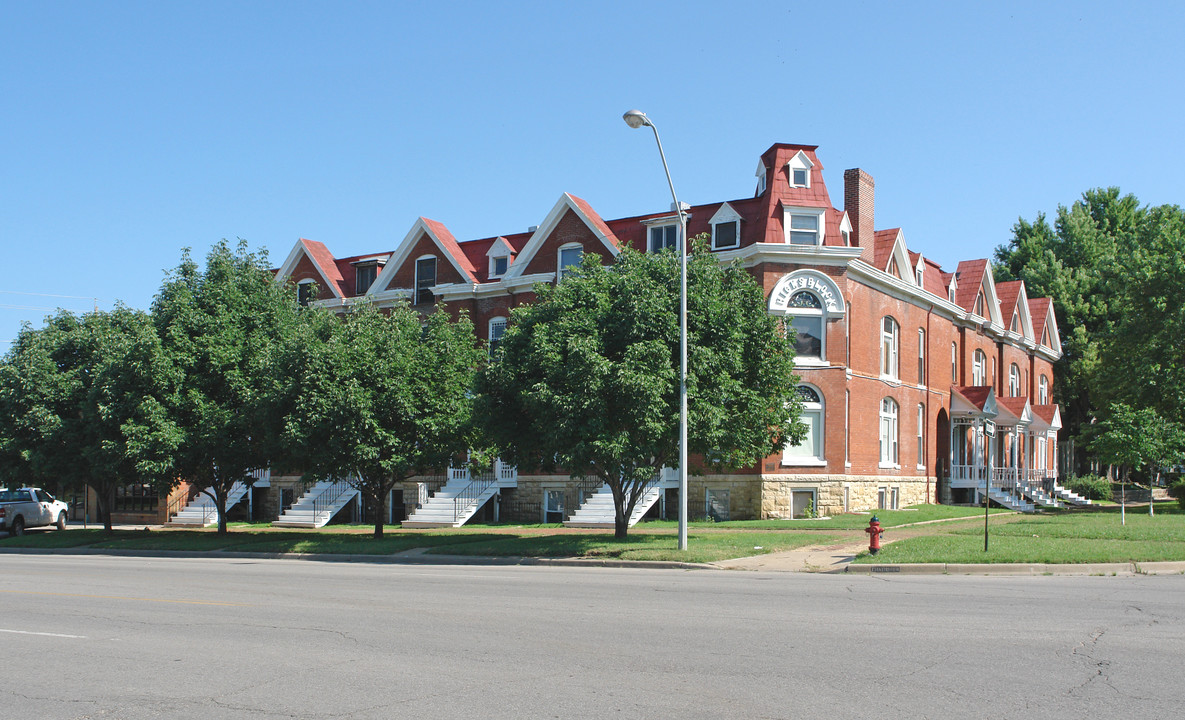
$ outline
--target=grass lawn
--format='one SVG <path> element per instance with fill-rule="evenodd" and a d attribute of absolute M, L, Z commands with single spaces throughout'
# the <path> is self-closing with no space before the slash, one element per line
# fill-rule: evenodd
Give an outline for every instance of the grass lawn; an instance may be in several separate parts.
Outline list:
<path fill-rule="evenodd" d="M 862 513 L 843 514 L 823 519 L 790 519 L 746 520 L 715 522 L 689 522 L 689 528 L 704 530 L 716 528 L 734 530 L 832 530 L 861 529 L 867 526 L 874 513 L 883 527 L 895 527 L 922 522 L 970 517 L 983 517 L 983 507 L 946 506 L 942 505 L 917 505 L 897 510 L 879 510 Z M 678 527 L 676 521 L 646 521 L 636 527 L 643 530 Z M 1011 512 L 1003 509 L 992 508 L 991 514 Z"/>
<path fill-rule="evenodd" d="M 690 550 L 682 553 L 676 549 L 677 537 L 671 532 L 649 533 L 635 529 L 625 541 L 614 541 L 611 532 L 572 532 L 557 528 L 523 528 L 486 526 L 423 532 L 388 530 L 380 541 L 358 526 L 335 526 L 317 531 L 280 531 L 246 527 L 233 528 L 224 536 L 210 530 L 122 530 L 107 534 L 101 529 L 72 529 L 65 532 L 30 532 L 24 536 L 0 539 L 0 547 L 45 548 L 87 547 L 97 549 L 199 551 L 235 551 L 280 553 L 389 555 L 420 548 L 432 553 L 471 556 L 568 557 L 612 558 L 630 560 L 675 560 L 687 562 L 706 562 L 760 554 L 837 540 L 834 536 L 811 532 L 709 531 L 689 535 Z"/>
<path fill-rule="evenodd" d="M 1121 524 L 1119 508 L 1112 507 L 1059 511 L 1034 515 L 1010 516 L 989 523 L 989 551 L 983 552 L 983 524 L 961 523 L 953 527 L 929 526 L 935 531 L 889 544 L 874 558 L 862 552 L 856 563 L 1046 563 L 1050 564 L 1171 561 L 1185 560 L 1185 514 L 1174 504 L 1158 505 L 1155 517 L 1148 517 L 1146 507 L 1128 511 L 1125 525 Z"/>
<path fill-rule="evenodd" d="M 493 539 L 483 539 L 456 545 L 438 546 L 427 552 L 445 554 L 481 556 L 557 557 L 609 558 L 627 560 L 653 560 L 695 562 L 708 562 L 762 554 L 835 541 L 837 537 L 812 533 L 764 532 L 688 532 L 688 551 L 678 551 L 676 536 L 668 533 L 658 534 L 638 531 L 636 527 L 624 541 L 617 541 L 609 534 L 567 534 L 506 536 L 500 535 Z"/>

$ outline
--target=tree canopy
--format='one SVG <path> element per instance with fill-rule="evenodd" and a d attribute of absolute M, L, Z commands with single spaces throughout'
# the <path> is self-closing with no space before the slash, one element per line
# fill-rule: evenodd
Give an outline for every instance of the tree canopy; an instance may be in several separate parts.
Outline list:
<path fill-rule="evenodd" d="M 614 491 L 617 537 L 626 536 L 628 519 L 646 484 L 664 467 L 678 466 L 679 377 L 679 259 L 674 252 L 643 254 L 625 248 L 611 265 L 602 266 L 596 256 L 586 255 L 580 267 L 554 286 L 536 285 L 537 303 L 514 308 L 504 337 L 479 382 L 479 399 L 488 434 L 504 456 L 522 466 L 566 469 L 573 477 L 596 475 Z M 779 322 L 767 313 L 762 290 L 740 266 L 723 266 L 706 250 L 703 237 L 697 239 L 688 267 L 688 368 L 689 449 L 725 467 L 746 466 L 805 435 L 793 371 L 793 350 Z"/>
<path fill-rule="evenodd" d="M 35 483 L 56 488 L 88 485 L 96 491 L 100 519 L 109 531 L 117 487 L 132 483 L 148 483 L 167 491 L 175 482 L 173 458 L 182 436 L 165 405 L 177 390 L 180 380 L 177 368 L 164 353 L 148 315 L 118 305 L 113 311 L 88 313 L 80 317 L 64 312 L 49 318 L 42 329 L 23 328 L 12 350 L 0 364 L 0 413 L 7 419 L 0 433 L 0 479 L 7 483 Z"/>
<path fill-rule="evenodd" d="M 467 314 L 454 323 L 442 308 L 431 314 L 422 328 L 420 314 L 403 304 L 382 312 L 370 305 L 362 305 L 339 317 L 322 310 L 310 309 L 300 332 L 282 355 L 277 373 L 287 381 L 282 445 L 287 462 L 299 464 L 309 479 L 342 478 L 359 491 L 375 509 L 374 537 L 382 537 L 387 496 L 396 483 L 449 466 L 450 459 L 471 447 L 473 379 L 482 357 Z"/>
<path fill-rule="evenodd" d="M 180 474 L 200 491 L 211 492 L 218 509 L 218 531 L 226 532 L 226 499 L 235 482 L 252 483 L 252 471 L 269 467 L 280 426 L 277 401 L 281 380 L 272 373 L 273 353 L 296 329 L 300 312 L 293 287 L 275 281 L 264 254 L 252 253 L 244 240 L 234 249 L 224 240 L 212 247 L 202 271 L 187 250 L 153 302 L 152 314 L 164 348 L 182 372 L 182 385 L 168 408 L 185 435 L 175 457 Z"/>
<path fill-rule="evenodd" d="M 1023 279 L 1030 297 L 1050 296 L 1062 336 L 1063 356 L 1056 367 L 1055 398 L 1062 406 L 1068 434 L 1080 437 L 1092 420 L 1109 414 L 1108 406 L 1120 402 L 1157 408 L 1167 419 L 1185 421 L 1185 354 L 1178 340 L 1185 331 L 1185 224 L 1178 206 L 1143 207 L 1133 195 L 1122 195 L 1117 188 L 1090 190 L 1069 207 L 1060 206 L 1052 227 L 1042 213 L 1031 223 L 1021 218 L 1014 227 L 1012 240 L 996 250 L 995 276 L 998 280 Z"/>

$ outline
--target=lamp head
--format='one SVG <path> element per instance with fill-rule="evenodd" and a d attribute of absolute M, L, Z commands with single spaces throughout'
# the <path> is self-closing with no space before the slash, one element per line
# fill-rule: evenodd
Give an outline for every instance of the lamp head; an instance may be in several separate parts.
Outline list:
<path fill-rule="evenodd" d="M 651 123 L 647 116 L 641 111 L 634 109 L 623 114 L 623 119 L 629 127 L 636 129 L 645 126 L 651 126 Z"/>

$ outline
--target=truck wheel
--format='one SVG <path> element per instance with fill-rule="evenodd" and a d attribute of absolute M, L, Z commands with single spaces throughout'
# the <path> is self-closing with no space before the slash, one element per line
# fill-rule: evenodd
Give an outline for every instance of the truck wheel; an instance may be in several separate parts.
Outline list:
<path fill-rule="evenodd" d="M 58 530 L 65 530 L 67 521 L 66 517 L 66 513 L 62 510 L 57 517 L 56 526 Z"/>
<path fill-rule="evenodd" d="M 25 524 L 22 517 L 19 516 L 14 518 L 10 529 L 10 536 L 22 536 L 25 532 Z"/>

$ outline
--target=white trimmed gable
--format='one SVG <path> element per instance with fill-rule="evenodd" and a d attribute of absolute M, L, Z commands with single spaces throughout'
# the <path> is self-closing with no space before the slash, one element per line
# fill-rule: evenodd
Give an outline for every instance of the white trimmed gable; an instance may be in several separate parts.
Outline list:
<path fill-rule="evenodd" d="M 738 221 L 742 219 L 740 215 L 734 210 L 728 202 L 724 202 L 710 220 L 710 224 L 714 225 L 720 223 Z"/>
<path fill-rule="evenodd" d="M 913 265 L 909 262 L 908 251 L 905 242 L 904 232 L 899 230 L 894 242 L 893 248 L 885 267 L 881 269 L 888 273 L 895 259 L 899 273 L 898 277 L 912 284 L 915 280 L 913 272 Z"/>
<path fill-rule="evenodd" d="M 1056 320 L 1052 303 L 1049 303 L 1045 323 L 1045 330 L 1048 334 L 1050 339 L 1050 345 L 1046 346 L 1061 356 L 1062 349 L 1058 327 Z M 1036 342 L 1043 345 L 1042 338 L 1037 338 Z"/>
<path fill-rule="evenodd" d="M 762 195 L 766 191 L 768 168 L 763 163 L 759 162 L 756 173 L 757 181 L 757 185 L 755 193 L 755 197 Z"/>
<path fill-rule="evenodd" d="M 275 277 L 277 282 L 286 282 L 295 270 L 301 259 L 307 257 L 317 271 L 320 276 L 319 287 L 328 288 L 333 294 L 336 299 L 344 299 L 338 289 L 337 284 L 328 280 L 329 276 L 325 269 L 307 249 L 302 240 L 298 240 L 276 273 Z"/>
<path fill-rule="evenodd" d="M 1004 320 L 1002 319 L 999 300 L 996 291 L 990 267 L 985 269 L 981 283 L 981 290 L 984 294 L 984 298 L 989 317 L 985 318 L 995 325 L 1000 327 L 1007 328 Z"/>
<path fill-rule="evenodd" d="M 1015 313 L 1019 315 L 1021 336 L 1026 340 L 1037 342 L 1035 335 L 1028 303 L 1027 292 L 1023 283 L 1020 286 L 1016 304 Z M 1009 319 L 1009 329 L 1011 329 L 1011 316 Z"/>
<path fill-rule="evenodd" d="M 608 250 L 614 257 L 620 252 L 615 237 L 606 234 L 598 228 L 596 223 L 569 194 L 564 192 L 524 246 L 518 257 L 504 277 L 509 279 L 521 276 L 535 256 L 569 210 L 575 213 Z"/>
<path fill-rule="evenodd" d="M 423 217 L 419 217 L 392 254 L 383 270 L 376 279 L 367 294 L 382 292 L 386 289 L 394 290 L 397 288 L 388 288 L 388 284 L 400 268 L 404 266 L 417 243 L 422 235 L 426 235 L 433 243 L 439 252 L 439 257 L 444 259 L 451 264 L 462 278 L 468 278 L 474 280 L 469 272 L 459 264 L 458 260 L 445 248 L 443 243 Z"/>
<path fill-rule="evenodd" d="M 848 213 L 844 211 L 839 223 L 840 238 L 843 242 L 844 246 L 851 246 L 851 237 L 853 230 L 851 222 Z"/>
<path fill-rule="evenodd" d="M 799 150 L 786 164 L 787 174 L 789 183 L 791 187 L 811 187 L 811 171 L 814 166 L 814 164 L 803 150 Z M 794 179 L 794 170 L 800 170 L 805 171 L 805 184 L 801 183 L 796 183 Z"/>

